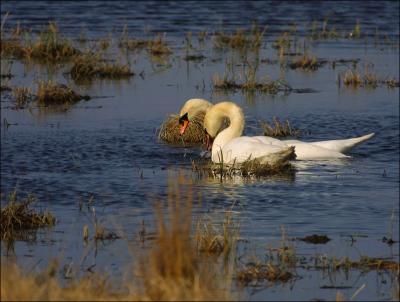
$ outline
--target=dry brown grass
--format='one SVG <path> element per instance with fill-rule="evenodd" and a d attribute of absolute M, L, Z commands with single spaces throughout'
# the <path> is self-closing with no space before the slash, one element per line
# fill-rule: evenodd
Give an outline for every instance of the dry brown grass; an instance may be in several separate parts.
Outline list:
<path fill-rule="evenodd" d="M 270 94 L 274 95 L 280 92 L 287 92 L 291 91 L 291 88 L 280 80 L 272 81 L 274 80 L 267 80 L 264 82 L 258 82 L 253 78 L 247 78 L 244 83 L 237 83 L 234 79 L 230 79 L 225 75 L 222 79 L 217 73 L 213 77 L 213 87 L 218 90 L 240 90 L 245 92 L 258 91 L 262 93 Z"/>
<path fill-rule="evenodd" d="M 290 68 L 293 69 L 316 70 L 324 64 L 324 62 L 318 60 L 317 57 L 306 54 L 296 60 L 292 61 L 289 65 Z"/>
<path fill-rule="evenodd" d="M 171 54 L 172 52 L 167 43 L 164 41 L 162 36 L 160 35 L 153 40 L 148 42 L 147 49 L 147 50 L 151 55 L 156 56 L 166 56 Z"/>
<path fill-rule="evenodd" d="M 265 136 L 276 137 L 281 137 L 292 136 L 296 137 L 300 135 L 301 131 L 297 129 L 287 120 L 283 124 L 278 118 L 274 117 L 272 123 L 269 123 L 265 121 L 261 121 L 260 124 L 262 129 Z"/>
<path fill-rule="evenodd" d="M 230 290 L 232 276 L 225 273 L 216 262 L 214 258 L 207 257 L 207 253 L 199 253 L 196 242 L 191 235 L 192 219 L 192 204 L 195 200 L 191 184 L 186 182 L 186 190 L 178 189 L 178 184 L 183 185 L 181 177 L 175 178 L 170 177 L 168 187 L 167 209 L 164 209 L 160 203 L 155 209 L 158 224 L 155 239 L 150 249 L 138 254 L 134 259 L 134 263 L 127 264 L 127 267 L 134 267 L 134 279 L 124 279 L 122 283 L 96 273 L 80 278 L 73 278 L 62 286 L 57 276 L 58 264 L 50 265 L 45 272 L 25 274 L 14 265 L 7 266 L 3 264 L 1 272 L 1 300 L 136 300 L 172 301 L 193 300 L 233 300 Z"/>
<path fill-rule="evenodd" d="M 29 60 L 33 59 L 38 61 L 55 62 L 60 62 L 69 60 L 81 52 L 73 47 L 70 41 L 65 38 L 59 33 L 59 29 L 55 23 L 49 23 L 36 38 L 34 42 L 32 37 L 28 36 L 27 38 L 23 39 L 18 35 L 13 34 L 13 38 L 1 41 L 1 56 L 9 57 L 10 56 L 23 60 Z"/>
<path fill-rule="evenodd" d="M 12 94 L 15 101 L 16 107 L 16 109 L 24 109 L 27 105 L 33 98 L 33 96 L 30 88 L 26 87 L 14 87 L 12 90 Z"/>
<path fill-rule="evenodd" d="M 1 301 L 59 301 L 63 300 L 80 301 L 97 301 L 101 300 L 112 301 L 128 299 L 123 294 L 119 294 L 112 290 L 106 277 L 98 275 L 89 275 L 78 280 L 70 280 L 67 286 L 62 286 L 57 277 L 58 266 L 57 262 L 53 262 L 46 270 L 40 273 L 24 273 L 18 266 L 2 263 L 1 276 Z M 130 300 L 136 300 L 136 296 L 131 296 Z"/>
<path fill-rule="evenodd" d="M 253 24 L 252 28 L 248 33 L 243 29 L 237 29 L 235 33 L 231 34 L 227 34 L 222 31 L 216 32 L 214 36 L 214 48 L 220 49 L 229 48 L 239 50 L 249 50 L 247 49 L 255 50 L 259 49 L 262 43 L 263 37 L 267 28 L 262 29 L 255 24 Z"/>
<path fill-rule="evenodd" d="M 222 253 L 226 257 L 228 257 L 230 253 L 236 250 L 236 247 L 239 236 L 240 223 L 235 211 L 229 210 L 225 212 L 225 216 L 222 223 L 217 223 L 209 216 L 205 216 L 199 219 L 197 222 L 195 237 L 197 243 L 197 247 L 199 251 L 217 255 L 218 256 Z"/>
<path fill-rule="evenodd" d="M 387 78 L 381 79 L 375 74 L 371 72 L 370 73 L 366 67 L 364 74 L 362 74 L 356 70 L 349 70 L 344 74 L 343 78 L 343 82 L 345 86 L 353 88 L 358 88 L 363 87 L 371 89 L 374 89 L 380 86 L 384 85 L 390 88 L 395 88 L 400 86 L 399 81 L 393 78 Z M 341 76 L 339 76 L 339 81 L 341 81 Z"/>
<path fill-rule="evenodd" d="M 80 81 L 91 80 L 95 78 L 106 78 L 115 79 L 128 78 L 134 75 L 129 66 L 116 63 L 112 64 L 106 61 L 98 54 L 90 52 L 87 52 L 83 54 L 75 57 L 73 61 L 73 65 L 70 72 L 72 79 L 79 82 Z"/>
<path fill-rule="evenodd" d="M 276 265 L 269 263 L 263 264 L 258 262 L 256 263 L 250 263 L 243 268 L 237 272 L 237 280 L 243 285 L 250 285 L 248 284 L 255 281 L 258 282 L 266 280 L 272 282 L 286 282 L 295 277 L 291 272 L 287 271 Z"/>
<path fill-rule="evenodd" d="M 336 271 L 339 270 L 344 270 L 357 269 L 362 271 L 377 270 L 390 270 L 396 272 L 400 272 L 400 263 L 391 260 L 376 258 L 365 256 L 361 256 L 359 260 L 351 260 L 347 257 L 341 258 L 331 257 L 329 258 L 325 256 L 320 256 L 315 259 L 314 267 L 317 269 Z"/>
<path fill-rule="evenodd" d="M 31 240 L 34 238 L 35 232 L 29 232 L 45 227 L 52 227 L 55 223 L 55 218 L 49 211 L 39 212 L 31 208 L 31 206 L 35 200 L 32 196 L 28 195 L 25 199 L 19 200 L 17 198 L 17 192 L 14 191 L 8 195 L 8 202 L 5 206 L 1 208 L 1 228 L 0 230 L 1 240 L 12 242 L 15 240 Z"/>
<path fill-rule="evenodd" d="M 84 100 L 89 100 L 90 98 L 88 95 L 84 96 L 77 93 L 71 88 L 65 85 L 61 84 L 51 81 L 39 81 L 38 84 L 36 100 L 38 105 L 41 106 L 67 105 L 71 105 L 76 103 L 83 99 Z"/>
<path fill-rule="evenodd" d="M 185 133 L 182 136 L 179 131 L 179 115 L 171 115 L 163 122 L 158 131 L 158 139 L 167 143 L 178 146 L 193 146 L 202 144 L 205 138 L 204 127 L 203 128 L 204 113 L 201 113 L 190 121 Z"/>

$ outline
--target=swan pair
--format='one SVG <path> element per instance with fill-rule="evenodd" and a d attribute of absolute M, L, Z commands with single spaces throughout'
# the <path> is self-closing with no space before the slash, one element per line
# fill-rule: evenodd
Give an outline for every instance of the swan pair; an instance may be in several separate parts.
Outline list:
<path fill-rule="evenodd" d="M 304 142 L 297 140 L 279 140 L 271 137 L 263 136 L 253 136 L 255 137 L 242 136 L 245 122 L 242 109 L 234 103 L 230 102 L 222 102 L 214 105 L 203 99 L 190 99 L 184 105 L 180 111 L 180 116 L 179 120 L 180 128 L 180 134 L 184 133 L 190 121 L 201 112 L 206 112 L 204 119 L 204 125 L 206 136 L 207 149 L 211 151 L 211 158 L 214 163 L 218 163 L 222 162 L 227 164 L 242 163 L 249 159 L 257 159 L 263 164 L 270 164 L 283 159 L 289 159 L 293 153 L 293 149 L 298 160 L 320 160 L 345 158 L 349 157 L 341 152 L 346 152 L 357 145 L 373 137 L 375 133 L 372 133 L 359 137 L 347 139 L 333 140 L 314 142 Z M 229 127 L 219 132 L 223 126 L 224 121 L 227 117 L 230 122 Z"/>

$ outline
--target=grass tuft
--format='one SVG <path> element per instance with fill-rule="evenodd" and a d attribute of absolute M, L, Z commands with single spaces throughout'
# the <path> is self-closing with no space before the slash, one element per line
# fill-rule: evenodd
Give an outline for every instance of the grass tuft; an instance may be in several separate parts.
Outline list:
<path fill-rule="evenodd" d="M 265 121 L 261 121 L 260 123 L 263 130 L 263 134 L 266 136 L 273 137 L 281 137 L 292 136 L 297 137 L 300 135 L 301 131 L 292 126 L 288 119 L 285 123 L 279 121 L 279 119 L 273 116 L 273 120 L 271 124 Z"/>
<path fill-rule="evenodd" d="M 179 132 L 179 115 L 171 115 L 163 122 L 158 131 L 158 139 L 167 143 L 178 146 L 182 146 L 186 147 L 189 146 L 193 146 L 202 144 L 205 138 L 204 127 L 203 128 L 204 113 L 202 113 L 192 119 L 190 122 L 184 134 L 182 136 Z"/>
<path fill-rule="evenodd" d="M 288 66 L 292 69 L 314 70 L 316 70 L 324 64 L 326 62 L 318 60 L 317 57 L 308 55 L 303 55 L 303 56 L 293 61 Z"/>
<path fill-rule="evenodd" d="M 41 106 L 67 105 L 71 105 L 76 103 L 83 99 L 88 100 L 91 98 L 88 96 L 83 96 L 77 93 L 68 86 L 51 81 L 39 81 L 38 86 L 36 100 L 38 105 Z"/>
<path fill-rule="evenodd" d="M 79 81 L 90 80 L 94 78 L 105 78 L 116 79 L 127 78 L 133 76 L 134 74 L 130 69 L 128 65 L 111 64 L 102 59 L 99 54 L 91 53 L 92 52 L 87 52 L 74 58 L 73 65 L 70 71 L 70 75 L 75 81 Z"/>
<path fill-rule="evenodd" d="M 39 61 L 61 62 L 69 60 L 80 53 L 80 51 L 72 46 L 71 42 L 65 38 L 62 37 L 56 24 L 51 21 L 48 26 L 43 29 L 41 33 L 37 36 L 34 42 L 27 32 L 23 40 L 20 36 L 22 35 L 14 35 L 14 38 L 1 41 L 1 56 L 11 56 L 18 59 L 30 61 L 31 59 Z"/>
<path fill-rule="evenodd" d="M 31 89 L 27 87 L 14 87 L 12 90 L 12 94 L 14 98 L 16 106 L 16 109 L 24 109 L 27 105 L 34 97 L 32 94 Z"/>
<path fill-rule="evenodd" d="M 49 211 L 42 212 L 38 212 L 31 208 L 31 206 L 35 201 L 33 197 L 29 195 L 24 200 L 18 200 L 16 191 L 14 191 L 8 195 L 8 202 L 5 206 L 1 208 L 1 226 L 0 230 L 1 240 L 12 242 L 15 240 L 33 240 L 35 233 L 29 232 L 41 228 L 54 226 L 55 222 L 55 218 Z"/>

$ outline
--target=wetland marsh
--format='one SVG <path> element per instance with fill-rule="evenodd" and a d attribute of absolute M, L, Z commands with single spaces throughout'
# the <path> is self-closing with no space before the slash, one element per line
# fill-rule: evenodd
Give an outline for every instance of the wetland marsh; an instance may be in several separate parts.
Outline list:
<path fill-rule="evenodd" d="M 399 300 L 399 1 L 325 2 L 262 1 L 206 2 L 123 1 L 101 2 L 1 1 L 1 179 L 2 235 L 1 247 L 2 282 L 2 297 L 13 297 L 11 274 L 20 275 L 6 266 L 16 263 L 21 271 L 40 273 L 47 269 L 57 279 L 53 299 L 60 299 L 64 293 L 58 288 L 88 275 L 101 276 L 95 283 L 81 283 L 87 296 L 75 296 L 72 288 L 69 293 L 74 298 L 139 299 L 169 299 L 300 300 Z M 292 161 L 289 173 L 256 177 L 218 177 L 200 171 L 199 164 L 208 161 L 201 156 L 202 146 L 183 141 L 171 144 L 159 139 L 160 126 L 169 118 L 173 121 L 185 101 L 191 98 L 203 98 L 214 103 L 231 99 L 245 112 L 245 135 L 291 135 L 305 141 L 314 141 L 354 137 L 375 132 L 375 137 L 353 149 L 349 159 L 322 161 Z M 19 201 L 41 213 L 51 213 L 51 226 L 30 230 L 29 236 L 15 236 L 11 242 L 3 237 L 3 210 L 10 201 Z M 102 282 L 104 275 L 122 285 L 110 296 Z M 53 258 L 60 264 L 51 270 Z M 163 137 L 176 135 L 162 130 Z M 215 287 L 206 287 L 211 277 Z M 96 283 L 100 291 L 90 292 Z"/>

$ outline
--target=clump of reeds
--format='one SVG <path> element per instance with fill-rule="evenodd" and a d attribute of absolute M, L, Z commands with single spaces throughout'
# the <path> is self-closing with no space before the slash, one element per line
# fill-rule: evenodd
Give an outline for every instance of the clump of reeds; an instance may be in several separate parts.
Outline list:
<path fill-rule="evenodd" d="M 391 260 L 376 258 L 365 256 L 361 256 L 359 260 L 350 260 L 348 257 L 340 258 L 333 257 L 329 258 L 325 256 L 320 255 L 319 257 L 316 257 L 314 267 L 317 269 L 329 269 L 335 271 L 340 269 L 347 270 L 353 269 L 368 270 L 390 270 L 400 272 L 400 263 Z"/>
<path fill-rule="evenodd" d="M 324 62 L 318 60 L 317 57 L 306 54 L 296 60 L 293 60 L 289 65 L 290 68 L 293 69 L 298 69 L 298 68 L 306 70 L 316 70 L 323 65 Z"/>
<path fill-rule="evenodd" d="M 30 88 L 26 87 L 14 87 L 12 90 L 12 94 L 14 98 L 17 110 L 18 109 L 22 109 L 26 107 L 26 106 L 34 97 L 32 93 Z"/>
<path fill-rule="evenodd" d="M 260 124 L 262 129 L 265 136 L 275 137 L 279 137 L 294 136 L 296 137 L 300 135 L 301 131 L 293 126 L 291 124 L 287 119 L 285 123 L 281 122 L 278 118 L 274 117 L 272 123 L 269 123 L 265 121 L 261 121 Z"/>
<path fill-rule="evenodd" d="M 263 93 L 272 94 L 276 94 L 280 92 L 288 92 L 292 90 L 289 85 L 288 85 L 281 80 L 267 80 L 264 82 L 256 82 L 254 78 L 248 78 L 246 82 L 242 83 L 237 83 L 234 79 L 230 79 L 225 76 L 222 79 L 217 73 L 213 77 L 213 87 L 218 90 L 231 90 L 254 91 L 258 91 Z"/>
<path fill-rule="evenodd" d="M 73 65 L 70 71 L 70 74 L 73 79 L 77 81 L 86 80 L 90 80 L 94 78 L 106 78 L 117 79 L 130 77 L 134 75 L 134 74 L 130 69 L 129 65 L 112 64 L 107 62 L 101 58 L 99 54 L 94 53 L 90 52 L 87 52 L 74 58 Z"/>
<path fill-rule="evenodd" d="M 289 32 L 283 32 L 280 36 L 279 35 L 271 47 L 273 47 L 279 50 L 283 53 L 285 51 L 289 51 L 291 47 L 292 43 L 292 39 Z"/>
<path fill-rule="evenodd" d="M 322 26 L 319 28 L 318 24 L 320 23 L 317 21 L 313 21 L 311 24 L 309 37 L 313 40 L 337 39 L 341 37 L 341 34 L 337 31 L 335 27 L 330 28 L 328 25 L 328 19 L 326 19 L 322 22 Z"/>
<path fill-rule="evenodd" d="M 236 277 L 239 282 L 243 285 L 247 285 L 250 283 L 255 281 L 258 282 L 266 280 L 270 282 L 286 282 L 295 277 L 291 272 L 287 271 L 276 265 L 269 263 L 263 264 L 258 262 L 256 263 L 251 263 L 247 264 L 244 268 L 238 271 Z"/>
<path fill-rule="evenodd" d="M 2 40 L 1 47 L 1 52 L 2 56 L 12 56 L 18 59 L 29 60 L 34 59 L 40 61 L 46 61 L 57 62 L 69 60 L 81 52 L 78 49 L 74 48 L 69 41 L 60 35 L 57 25 L 54 23 L 50 23 L 47 27 L 43 29 L 36 39 L 36 42 L 29 38 L 23 40 L 19 37 L 5 40 Z"/>
<path fill-rule="evenodd" d="M 264 34 L 267 28 L 261 29 L 255 24 L 253 24 L 252 28 L 248 34 L 244 29 L 237 29 L 235 33 L 231 34 L 227 34 L 222 31 L 216 32 L 214 39 L 214 45 L 217 49 L 230 48 L 240 50 L 245 50 L 249 49 L 256 50 L 260 48 Z"/>
<path fill-rule="evenodd" d="M 52 227 L 55 223 L 55 218 L 49 211 L 39 212 L 31 208 L 31 206 L 35 200 L 34 200 L 33 196 L 28 195 L 25 199 L 17 200 L 17 195 L 16 191 L 14 191 L 8 195 L 8 202 L 5 206 L 1 208 L 1 226 L 0 230 L 1 240 L 10 241 L 25 239 L 29 240 L 32 237 L 30 231 L 45 227 Z"/>
<path fill-rule="evenodd" d="M 343 77 L 343 81 L 344 85 L 349 87 L 356 88 L 362 87 L 374 89 L 381 85 L 385 85 L 389 88 L 399 87 L 399 82 L 393 78 L 380 79 L 378 76 L 366 70 L 364 74 L 362 74 L 355 70 L 350 69 L 345 73 Z M 339 74 L 339 82 L 342 80 Z"/>
<path fill-rule="evenodd" d="M 240 224 L 238 220 L 235 216 L 235 212 L 230 210 L 225 212 L 225 216 L 222 225 L 216 224 L 212 221 L 210 217 L 204 217 L 199 219 L 197 223 L 196 231 L 195 235 L 195 239 L 197 243 L 197 247 L 199 251 L 217 255 L 223 254 L 226 256 L 228 256 L 230 252 L 234 251 L 239 237 L 239 232 Z"/>
<path fill-rule="evenodd" d="M 175 179 L 169 179 L 168 190 L 168 206 L 166 215 L 161 207 L 157 207 L 156 211 L 158 224 L 155 244 L 150 251 L 145 253 L 146 257 L 141 259 L 138 272 L 143 280 L 143 296 L 147 299 L 159 301 L 166 300 L 191 300 L 230 299 L 229 288 L 221 285 L 224 281 L 230 283 L 230 276 L 223 276 L 216 269 L 216 263 L 212 259 L 208 259 L 204 253 L 199 253 L 196 244 L 191 235 L 193 194 L 191 185 L 186 184 L 187 192 L 182 192 Z"/>
<path fill-rule="evenodd" d="M 357 20 L 354 28 L 349 34 L 348 37 L 350 38 L 359 39 L 361 36 L 361 25 L 359 20 Z"/>
<path fill-rule="evenodd" d="M 36 101 L 39 106 L 69 105 L 75 104 L 81 100 L 89 100 L 91 97 L 86 95 L 84 96 L 77 93 L 71 88 L 65 85 L 61 84 L 51 81 L 39 81 L 37 91 Z"/>
<path fill-rule="evenodd" d="M 172 52 L 170 48 L 169 48 L 167 44 L 163 39 L 161 35 L 159 35 L 153 40 L 149 41 L 147 46 L 147 50 L 151 55 L 156 56 L 163 56 L 170 55 Z"/>
<path fill-rule="evenodd" d="M 128 300 L 126 299 L 137 300 L 139 297 L 135 295 L 128 296 L 113 289 L 107 277 L 96 274 L 87 275 L 82 278 L 77 279 L 73 278 L 69 280 L 66 285 L 62 285 L 57 276 L 59 265 L 57 261 L 53 261 L 46 270 L 39 273 L 28 273 L 24 272 L 15 264 L 7 264 L 2 262 L 1 277 L 1 301 L 25 301 L 29 300 L 42 301 L 46 301 L 50 300 L 55 301 L 67 300 L 78 301 L 107 301 Z"/>
<path fill-rule="evenodd" d="M 157 231 L 155 239 L 149 249 L 133 258 L 134 262 L 126 266 L 135 268 L 133 278 L 127 278 L 118 283 L 97 273 L 92 273 L 81 278 L 75 277 L 66 281 L 61 281 L 57 278 L 59 267 L 56 262 L 52 263 L 45 272 L 24 274 L 15 266 L 7 266 L 2 263 L 1 278 L 1 300 L 109 300 L 132 301 L 144 300 L 161 301 L 168 300 L 172 301 L 195 300 L 233 300 L 230 288 L 232 276 L 223 271 L 219 271 L 216 262 L 204 253 L 199 253 L 191 233 L 192 219 L 192 204 L 195 200 L 191 185 L 186 186 L 187 191 L 183 192 L 179 189 L 175 178 L 169 181 L 166 214 L 164 216 L 164 209 L 160 206 L 155 209 L 157 225 Z"/>
<path fill-rule="evenodd" d="M 200 113 L 191 120 L 183 135 L 180 134 L 179 129 L 179 115 L 171 115 L 163 122 L 158 131 L 158 139 L 167 143 L 172 144 L 178 146 L 191 146 L 198 145 L 204 142 L 205 137 L 204 126 L 203 128 L 204 113 Z"/>

